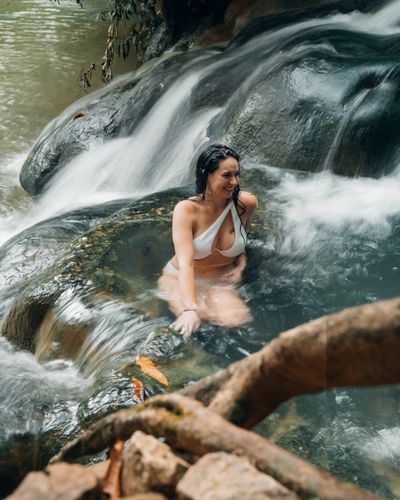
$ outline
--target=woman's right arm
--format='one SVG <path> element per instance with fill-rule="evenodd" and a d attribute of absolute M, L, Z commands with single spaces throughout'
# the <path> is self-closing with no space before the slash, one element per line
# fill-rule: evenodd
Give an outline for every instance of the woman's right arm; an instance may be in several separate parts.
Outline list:
<path fill-rule="evenodd" d="M 199 328 L 200 324 L 200 320 L 197 312 L 196 293 L 193 265 L 193 232 L 194 214 L 192 202 L 185 200 L 177 204 L 173 212 L 172 232 L 175 254 L 178 261 L 179 269 L 178 282 L 179 286 L 180 298 L 182 306 L 182 312 L 171 326 L 185 335 L 189 335 Z"/>

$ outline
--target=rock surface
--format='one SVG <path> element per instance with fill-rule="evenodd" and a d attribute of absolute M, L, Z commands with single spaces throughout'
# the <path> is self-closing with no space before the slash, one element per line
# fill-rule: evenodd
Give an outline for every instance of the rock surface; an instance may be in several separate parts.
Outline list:
<path fill-rule="evenodd" d="M 125 495 L 133 495 L 145 492 L 151 490 L 173 493 L 176 485 L 188 468 L 190 466 L 184 460 L 176 456 L 167 445 L 162 443 L 152 436 L 136 431 L 130 440 L 124 455 L 124 459 L 122 473 L 122 490 Z"/>
<path fill-rule="evenodd" d="M 338 173 L 348 175 L 377 175 L 392 169 L 400 149 L 397 131 L 400 124 L 400 111 L 398 103 L 399 84 L 395 69 L 400 51 L 392 40 L 388 46 L 368 33 L 359 33 L 351 30 L 351 24 L 323 26 L 293 28 L 287 36 L 275 36 L 276 29 L 298 24 L 312 15 L 319 17 L 337 7 L 346 12 L 360 2 L 310 2 L 296 2 L 297 10 L 286 3 L 277 15 L 272 15 L 270 2 L 253 2 L 246 7 L 240 2 L 232 2 L 226 13 L 226 21 L 237 35 L 229 45 L 217 45 L 215 56 L 221 53 L 219 60 L 188 96 L 192 113 L 215 106 L 224 107 L 208 132 L 211 140 L 227 142 L 243 153 L 244 158 L 287 168 L 314 171 L 327 167 Z M 209 65 L 210 49 L 202 51 L 173 53 L 151 61 L 139 70 L 106 88 L 75 103 L 44 130 L 22 168 L 20 178 L 22 186 L 31 194 L 39 194 L 52 176 L 72 159 L 95 144 L 101 144 L 114 138 L 131 136 L 152 107 L 178 79 L 183 77 L 190 65 L 199 69 L 204 58 L 203 70 Z M 262 44 L 258 38 L 256 46 L 242 52 L 244 44 L 260 35 L 266 40 Z M 368 1 L 363 8 L 370 8 L 377 1 Z M 208 44 L 206 35 L 201 45 Z M 213 43 L 215 36 L 211 35 L 209 43 Z M 327 87 L 335 90 L 326 94 Z"/>
<path fill-rule="evenodd" d="M 176 192 L 152 196 L 140 202 L 131 204 L 117 211 L 71 242 L 52 265 L 43 268 L 30 282 L 20 295 L 16 295 L 2 326 L 2 332 L 15 346 L 35 352 L 41 341 L 39 335 L 41 326 L 61 295 L 70 289 L 74 294 L 88 290 L 101 294 L 122 298 L 132 294 L 127 280 L 134 272 L 139 280 L 148 274 L 155 264 L 160 272 L 167 259 L 155 243 L 158 239 L 163 240 L 165 255 L 171 254 L 171 248 L 164 242 L 170 240 L 170 211 L 180 195 Z M 79 333 L 88 326 L 85 322 L 73 326 L 72 330 Z M 61 326 L 61 337 L 69 336 Z M 57 357 L 60 353 L 52 353 Z M 73 340 L 70 336 L 68 343 Z"/>
<path fill-rule="evenodd" d="M 247 459 L 238 457 L 222 452 L 207 454 L 189 469 L 177 486 L 178 500 L 248 500 L 275 499 L 295 500 L 299 497 L 271 477 L 258 471 Z"/>
<path fill-rule="evenodd" d="M 77 500 L 83 498 L 88 500 L 98 498 L 98 490 L 100 480 L 98 476 L 88 468 L 78 464 L 60 463 L 48 466 L 43 472 L 33 472 L 28 474 L 16 491 L 7 498 L 10 500 L 69 500 Z"/>

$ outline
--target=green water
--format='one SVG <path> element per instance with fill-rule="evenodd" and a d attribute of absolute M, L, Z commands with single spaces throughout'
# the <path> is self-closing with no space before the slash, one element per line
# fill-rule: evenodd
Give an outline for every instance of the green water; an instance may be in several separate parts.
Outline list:
<path fill-rule="evenodd" d="M 26 150 L 31 146 L 43 127 L 67 106 L 83 94 L 79 82 L 79 76 L 82 69 L 87 69 L 91 63 L 100 64 L 103 54 L 108 24 L 97 18 L 99 10 L 107 4 L 106 0 L 86 0 L 83 10 L 74 0 L 61 0 L 60 3 L 47 0 L 0 0 L 0 139 L 1 163 Z M 116 73 L 126 72 L 133 68 L 133 61 L 118 62 L 115 69 Z M 98 68 L 90 91 L 103 85 L 99 77 L 100 71 Z"/>

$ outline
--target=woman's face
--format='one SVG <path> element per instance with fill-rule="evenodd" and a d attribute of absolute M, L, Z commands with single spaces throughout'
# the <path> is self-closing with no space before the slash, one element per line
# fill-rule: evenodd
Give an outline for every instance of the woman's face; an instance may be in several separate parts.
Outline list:
<path fill-rule="evenodd" d="M 232 195 L 234 188 L 238 185 L 239 167 L 238 161 L 234 157 L 229 157 L 220 161 L 217 169 L 212 173 L 208 175 L 207 182 L 207 190 L 210 195 L 215 198 L 219 198 L 221 197 L 229 199 Z"/>

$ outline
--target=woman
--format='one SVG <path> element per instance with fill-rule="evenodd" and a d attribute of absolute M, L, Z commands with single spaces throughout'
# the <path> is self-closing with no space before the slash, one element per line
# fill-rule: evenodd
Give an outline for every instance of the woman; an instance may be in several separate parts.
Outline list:
<path fill-rule="evenodd" d="M 186 335 L 190 335 L 198 329 L 202 320 L 210 321 L 219 325 L 233 327 L 251 320 L 249 309 L 235 291 L 234 285 L 240 281 L 243 270 L 246 265 L 245 249 L 247 228 L 257 203 L 256 197 L 250 193 L 241 191 L 238 180 L 240 172 L 239 155 L 231 148 L 218 144 L 209 146 L 199 157 L 196 168 L 196 196 L 179 202 L 174 208 L 172 230 L 175 255 L 167 264 L 159 281 L 159 289 L 178 319 L 170 326 Z"/>

